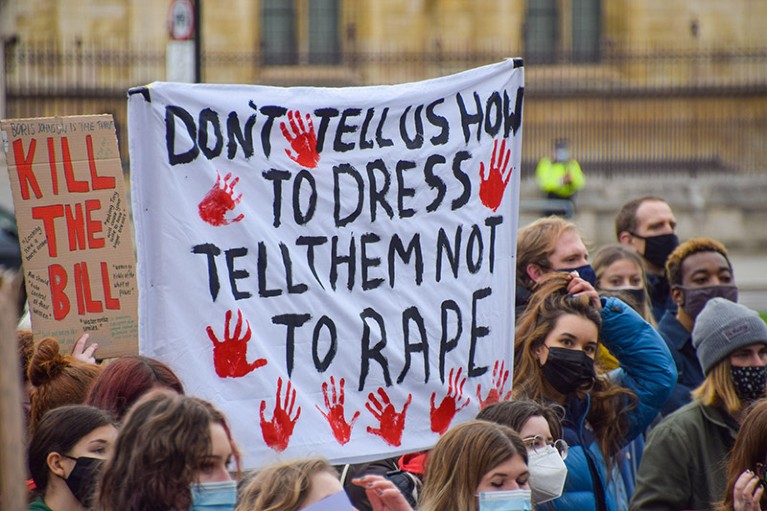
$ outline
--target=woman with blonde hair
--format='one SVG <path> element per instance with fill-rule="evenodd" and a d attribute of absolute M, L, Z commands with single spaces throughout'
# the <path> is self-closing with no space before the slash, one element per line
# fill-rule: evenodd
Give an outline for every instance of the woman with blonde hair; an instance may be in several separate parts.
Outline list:
<path fill-rule="evenodd" d="M 234 461 L 239 476 L 239 456 L 231 436 L 228 424 L 224 416 L 209 403 L 200 399 L 176 394 L 166 390 L 152 391 L 139 400 L 126 415 L 117 438 L 113 457 L 105 466 L 99 496 L 99 509 L 106 511 L 183 511 L 215 505 L 215 509 L 234 509 L 236 502 L 236 484 L 230 474 L 229 465 Z"/>
<path fill-rule="evenodd" d="M 244 485 L 240 493 L 236 511 L 297 511 L 305 509 L 320 501 L 344 491 L 339 479 L 339 474 L 324 458 L 314 457 L 301 460 L 279 462 L 268 466 L 256 472 Z M 412 511 L 406 500 L 392 482 L 380 476 L 364 476 L 353 481 L 365 489 L 374 511 Z M 348 503 L 348 498 L 344 494 L 343 500 Z"/>
<path fill-rule="evenodd" d="M 515 337 L 515 365 L 513 385 L 513 397 L 557 402 L 566 409 L 563 422 L 564 438 L 569 447 L 566 463 L 568 474 L 563 495 L 549 504 L 553 509 L 596 510 L 610 511 L 627 507 L 630 488 L 622 476 L 622 449 L 650 424 L 667 398 L 676 380 L 673 360 L 659 334 L 630 307 L 617 298 L 600 298 L 593 289 L 575 294 L 568 290 L 576 276 L 571 274 L 553 273 L 544 276 L 539 282 L 518 327 Z M 619 360 L 620 368 L 608 373 L 595 359 L 600 342 Z"/>
<path fill-rule="evenodd" d="M 666 417 L 650 434 L 644 450 L 637 477 L 637 488 L 631 503 L 631 509 L 711 509 L 733 490 L 725 488 L 725 483 L 734 481 L 732 471 L 727 478 L 723 463 L 733 446 L 746 410 L 751 403 L 765 397 L 767 382 L 767 326 L 756 312 L 725 298 L 717 297 L 710 299 L 697 317 L 692 333 L 692 340 L 698 360 L 705 376 L 702 384 L 692 392 L 692 401 Z M 740 465 L 740 470 L 757 468 Z M 766 430 L 752 433 L 764 435 Z"/>
<path fill-rule="evenodd" d="M 443 435 L 428 455 L 423 489 L 418 507 L 418 511 L 478 511 L 478 493 L 521 489 L 528 490 L 527 451 L 521 437 L 507 426 L 486 421 L 474 420 L 453 427 Z"/>

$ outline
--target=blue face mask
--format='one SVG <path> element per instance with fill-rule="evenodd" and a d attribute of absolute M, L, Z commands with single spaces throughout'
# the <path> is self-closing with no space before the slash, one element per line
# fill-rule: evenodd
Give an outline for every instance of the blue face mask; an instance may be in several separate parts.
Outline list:
<path fill-rule="evenodd" d="M 215 482 L 199 483 L 191 485 L 192 501 L 190 511 L 233 511 L 236 505 L 237 499 L 237 487 L 235 481 L 223 481 L 221 482 Z"/>
<path fill-rule="evenodd" d="M 479 493 L 479 511 L 529 511 L 532 509 L 531 498 L 531 490 L 510 490 L 508 491 L 497 491 L 483 492 Z"/>
<path fill-rule="evenodd" d="M 596 276 L 595 272 L 593 268 L 589 263 L 585 265 L 577 268 L 559 269 L 555 270 L 558 272 L 562 272 L 569 273 L 575 271 L 577 271 L 580 278 L 584 280 L 594 286 L 596 285 Z"/>

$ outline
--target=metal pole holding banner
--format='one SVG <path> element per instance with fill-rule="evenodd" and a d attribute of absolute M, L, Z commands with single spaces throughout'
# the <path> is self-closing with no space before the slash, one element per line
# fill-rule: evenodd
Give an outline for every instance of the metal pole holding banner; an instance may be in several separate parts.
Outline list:
<path fill-rule="evenodd" d="M 195 83 L 202 83 L 202 4 L 202 0 L 194 0 L 194 32 L 195 54 Z"/>

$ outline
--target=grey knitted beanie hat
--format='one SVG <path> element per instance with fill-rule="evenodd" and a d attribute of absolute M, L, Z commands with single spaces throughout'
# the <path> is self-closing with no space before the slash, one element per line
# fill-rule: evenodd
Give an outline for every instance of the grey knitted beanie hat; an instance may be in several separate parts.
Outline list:
<path fill-rule="evenodd" d="M 719 297 L 715 297 L 709 300 L 696 319 L 692 334 L 693 345 L 696 349 L 698 358 L 706 375 L 720 361 L 742 347 L 761 342 L 767 344 L 767 324 L 760 318 L 756 312 L 744 306 Z"/>

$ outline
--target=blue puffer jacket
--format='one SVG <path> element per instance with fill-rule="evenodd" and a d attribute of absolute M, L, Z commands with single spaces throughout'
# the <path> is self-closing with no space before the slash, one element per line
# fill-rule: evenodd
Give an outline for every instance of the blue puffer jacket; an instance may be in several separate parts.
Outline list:
<path fill-rule="evenodd" d="M 672 356 L 660 335 L 632 309 L 617 298 L 602 298 L 603 308 L 601 314 L 603 323 L 599 339 L 619 361 L 620 367 L 610 373 L 610 377 L 619 384 L 632 390 L 638 397 L 637 406 L 629 412 L 630 431 L 624 440 L 624 444 L 631 442 L 651 423 L 669 396 L 677 380 L 676 368 Z M 562 497 L 543 505 L 539 509 L 597 511 L 612 511 L 627 510 L 634 481 L 624 481 L 625 474 L 630 473 L 631 460 L 625 457 L 625 448 L 622 459 L 617 460 L 608 476 L 604 458 L 586 418 L 590 405 L 590 395 L 585 399 L 572 398 L 565 404 L 566 414 L 563 424 L 565 440 L 571 446 L 565 462 L 569 472 Z M 595 485 L 591 473 L 599 475 Z M 597 493 L 601 494 L 603 498 L 597 498 Z"/>

